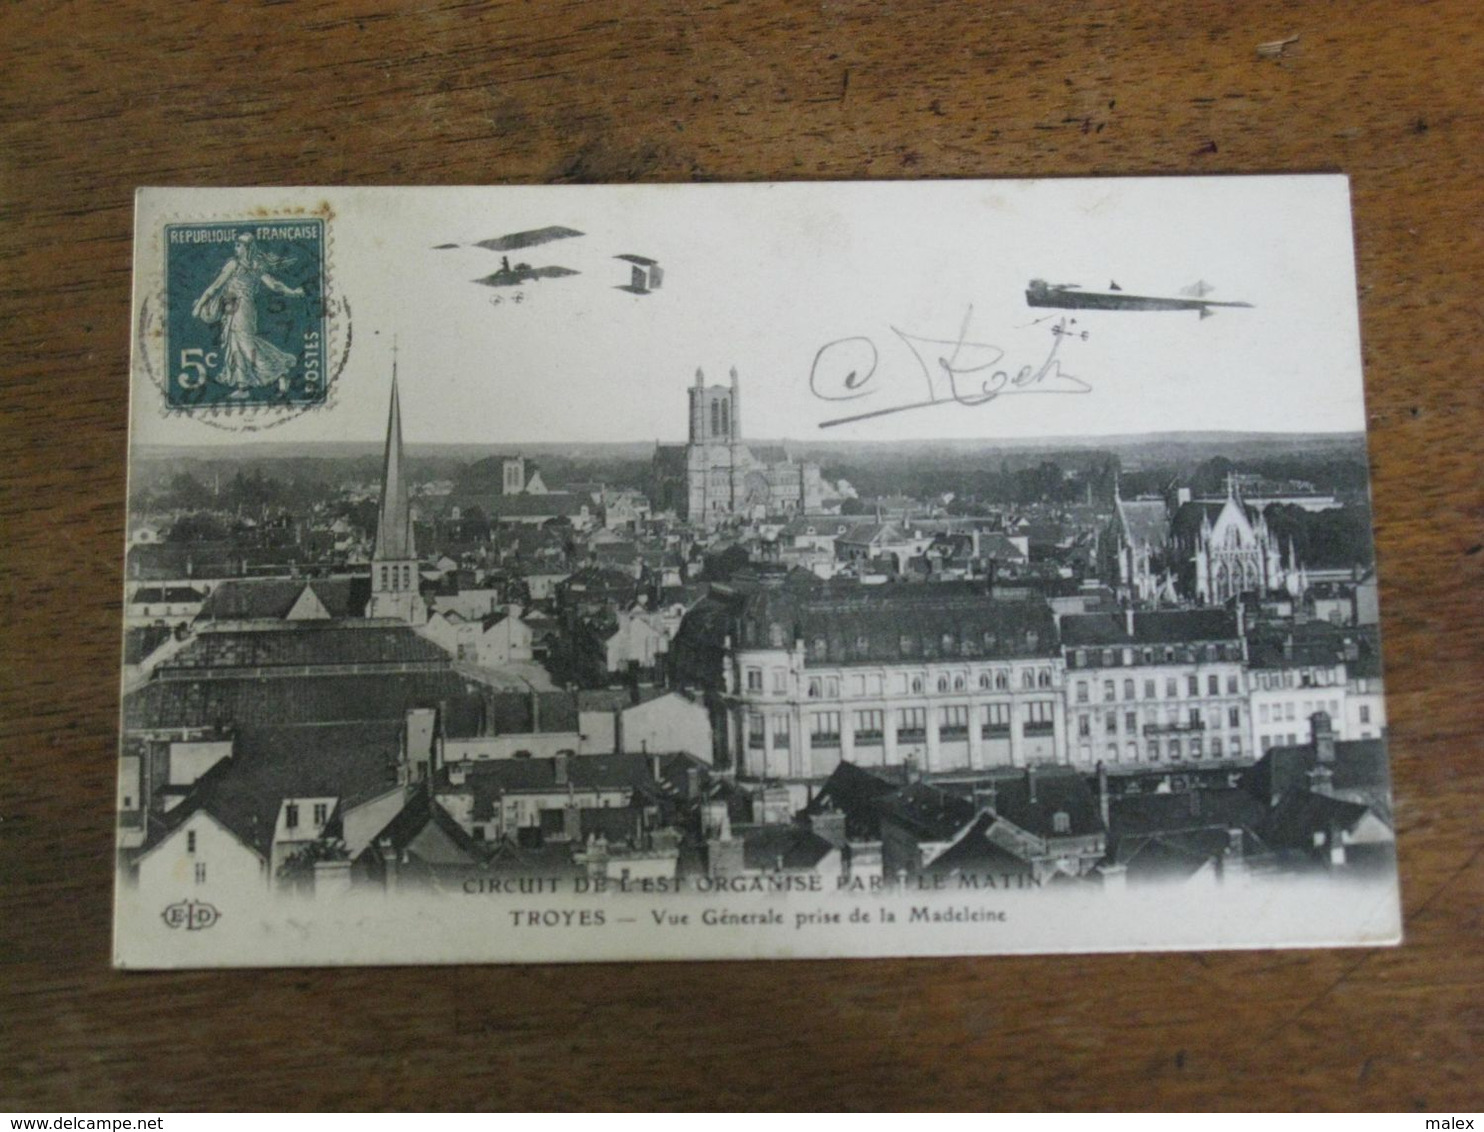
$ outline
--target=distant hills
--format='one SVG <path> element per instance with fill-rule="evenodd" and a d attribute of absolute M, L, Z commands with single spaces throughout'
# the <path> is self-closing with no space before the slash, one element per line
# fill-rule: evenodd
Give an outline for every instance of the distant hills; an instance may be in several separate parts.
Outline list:
<path fill-rule="evenodd" d="M 965 458 L 998 456 L 1012 451 L 1019 457 L 1065 452 L 1100 452 L 1118 456 L 1127 465 L 1197 461 L 1220 455 L 1235 461 L 1280 455 L 1366 458 L 1365 433 L 1211 432 L 1150 433 L 1091 437 L 1069 436 L 1006 440 L 962 439 L 899 441 L 809 441 L 749 439 L 749 445 L 781 444 L 797 459 L 835 463 L 894 456 L 899 458 L 922 457 L 956 463 Z M 146 461 L 193 460 L 243 462 L 316 459 L 347 460 L 382 456 L 383 441 L 362 442 L 266 443 L 190 446 L 139 446 L 133 458 Z M 519 453 L 528 457 L 556 456 L 575 461 L 649 460 L 657 446 L 655 441 L 557 442 L 477 444 L 407 444 L 407 456 L 440 461 L 473 462 L 496 455 Z M 657 443 L 681 444 L 678 440 Z"/>

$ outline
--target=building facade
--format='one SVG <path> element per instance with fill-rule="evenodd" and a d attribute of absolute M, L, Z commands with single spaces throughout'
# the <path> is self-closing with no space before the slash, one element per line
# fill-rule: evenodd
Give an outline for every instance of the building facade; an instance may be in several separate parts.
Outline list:
<path fill-rule="evenodd" d="M 1061 618 L 1061 639 L 1065 659 L 1070 753 L 1073 763 L 1088 769 L 1101 762 L 1108 767 L 1250 761 L 1253 755 L 1251 715 L 1245 667 L 1245 647 L 1238 616 L 1222 610 L 1127 612 L 1074 614 Z"/>
<path fill-rule="evenodd" d="M 689 616 L 681 634 L 711 635 L 724 712 L 728 762 L 743 776 L 813 781 L 828 776 L 842 760 L 863 766 L 913 765 L 929 773 L 1067 761 L 1062 664 L 1051 610 L 1038 601 L 995 598 L 969 583 L 882 587 L 791 583 L 742 595 L 712 596 Z"/>
<path fill-rule="evenodd" d="M 739 377 L 733 368 L 730 385 L 706 385 L 702 370 L 697 370 L 695 384 L 689 391 L 689 427 L 685 469 L 686 513 L 690 523 L 712 527 L 733 518 L 820 510 L 825 492 L 818 465 L 793 461 L 781 448 L 755 450 L 742 441 Z"/>

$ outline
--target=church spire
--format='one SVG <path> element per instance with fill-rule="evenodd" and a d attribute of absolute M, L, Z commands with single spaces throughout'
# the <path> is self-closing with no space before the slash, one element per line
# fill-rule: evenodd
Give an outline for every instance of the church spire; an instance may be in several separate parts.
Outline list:
<path fill-rule="evenodd" d="M 403 463 L 402 436 L 395 352 L 393 348 L 393 374 L 377 529 L 373 561 L 401 561 L 415 558 L 408 489 Z"/>

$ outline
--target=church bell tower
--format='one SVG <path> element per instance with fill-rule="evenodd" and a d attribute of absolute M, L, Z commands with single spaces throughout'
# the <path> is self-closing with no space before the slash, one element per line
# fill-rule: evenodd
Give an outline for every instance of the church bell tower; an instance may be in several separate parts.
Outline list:
<path fill-rule="evenodd" d="M 403 465 L 402 439 L 395 348 L 393 354 L 393 377 L 377 529 L 371 567 L 371 598 L 366 611 L 366 617 L 402 620 L 409 624 L 420 624 L 425 618 L 426 610 L 419 592 L 420 582 L 411 515 L 408 484 Z"/>

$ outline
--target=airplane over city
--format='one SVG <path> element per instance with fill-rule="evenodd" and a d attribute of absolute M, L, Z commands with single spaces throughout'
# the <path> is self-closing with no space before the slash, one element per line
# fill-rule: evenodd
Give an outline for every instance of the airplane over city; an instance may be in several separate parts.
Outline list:
<path fill-rule="evenodd" d="M 1111 282 L 1107 291 L 1087 291 L 1075 284 L 1049 284 L 1043 280 L 1033 278 L 1026 289 L 1026 299 L 1029 306 L 1066 309 L 1125 311 L 1173 311 L 1196 310 L 1203 319 L 1214 315 L 1213 307 L 1251 308 L 1252 304 L 1239 301 L 1215 301 L 1204 298 L 1213 288 L 1203 280 L 1181 290 L 1180 297 L 1157 297 L 1133 295 L 1123 292 L 1116 282 Z"/>

